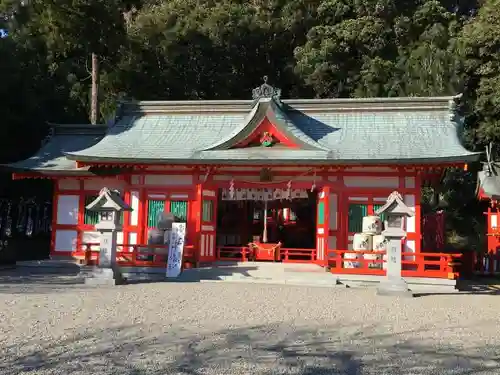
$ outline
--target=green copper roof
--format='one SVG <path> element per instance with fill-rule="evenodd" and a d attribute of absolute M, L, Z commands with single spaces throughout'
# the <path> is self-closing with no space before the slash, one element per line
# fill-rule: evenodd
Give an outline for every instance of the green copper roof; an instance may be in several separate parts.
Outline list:
<path fill-rule="evenodd" d="M 122 116 L 108 131 L 102 141 L 89 148 L 67 153 L 68 159 L 95 162 L 191 163 L 233 163 L 237 162 L 294 163 L 319 163 L 323 164 L 360 163 L 464 162 L 477 159 L 478 154 L 467 151 L 462 145 L 459 138 L 460 126 L 450 109 L 454 97 L 429 98 L 290 100 L 277 101 L 269 98 L 260 99 L 257 103 L 249 101 L 205 101 L 125 103 L 122 108 Z M 251 134 L 265 116 L 287 137 L 299 145 L 299 149 L 254 147 L 235 149 L 230 148 Z"/>
<path fill-rule="evenodd" d="M 255 101 L 207 101 L 129 102 L 122 104 L 115 124 L 111 127 L 87 125 L 56 126 L 54 136 L 33 157 L 8 166 L 20 170 L 44 171 L 48 173 L 64 172 L 87 173 L 87 169 L 75 169 L 75 161 L 90 162 L 116 162 L 170 164 L 200 163 L 205 164 L 320 164 L 324 165 L 347 164 L 387 164 L 461 162 L 477 160 L 480 154 L 467 151 L 460 142 L 461 123 L 453 111 L 454 97 L 404 98 L 281 100 L 274 98 L 260 98 Z M 299 148 L 288 148 L 284 146 L 232 148 L 253 133 L 265 117 L 288 139 Z"/>
<path fill-rule="evenodd" d="M 106 127 L 91 125 L 53 125 L 52 133 L 44 143 L 39 151 L 33 156 L 27 159 L 7 165 L 10 168 L 16 171 L 23 171 L 57 173 L 75 173 L 79 174 L 88 172 L 88 168 L 76 168 L 76 162 L 65 157 L 64 152 L 76 152 L 91 147 L 101 140 L 105 133 Z"/>

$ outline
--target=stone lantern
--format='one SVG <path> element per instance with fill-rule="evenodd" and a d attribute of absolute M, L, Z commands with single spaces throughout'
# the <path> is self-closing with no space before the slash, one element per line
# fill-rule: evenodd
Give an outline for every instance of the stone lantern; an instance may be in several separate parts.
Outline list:
<path fill-rule="evenodd" d="M 376 211 L 376 215 L 385 214 L 384 229 L 383 234 L 387 241 L 386 251 L 387 257 L 386 275 L 384 280 L 380 282 L 377 292 L 378 295 L 389 295 L 413 297 L 413 293 L 410 291 L 406 282 L 401 276 L 402 262 L 401 240 L 405 238 L 407 234 L 405 230 L 405 218 L 414 216 L 414 211 L 407 206 L 398 192 L 394 191 L 389 196 L 385 204 Z"/>
<path fill-rule="evenodd" d="M 99 263 L 98 268 L 94 270 L 92 277 L 85 280 L 86 284 L 101 285 L 99 284 L 115 285 L 121 281 L 121 277 L 116 266 L 117 233 L 123 228 L 120 222 L 120 213 L 124 211 L 132 211 L 131 207 L 123 201 L 118 191 L 113 191 L 107 188 L 103 188 L 96 199 L 86 206 L 87 210 L 99 213 L 99 222 L 95 225 L 95 229 L 100 232 L 100 240 Z"/>

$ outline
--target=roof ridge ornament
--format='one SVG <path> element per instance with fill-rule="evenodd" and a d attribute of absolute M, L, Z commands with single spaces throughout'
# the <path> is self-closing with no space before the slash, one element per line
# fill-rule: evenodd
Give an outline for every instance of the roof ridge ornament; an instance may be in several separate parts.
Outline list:
<path fill-rule="evenodd" d="M 486 148 L 486 156 L 487 160 L 486 163 L 483 163 L 483 169 L 485 172 L 487 177 L 489 177 L 493 175 L 493 170 L 492 149 L 493 145 L 491 141 Z"/>
<path fill-rule="evenodd" d="M 263 77 L 263 79 L 264 83 L 260 86 L 252 90 L 252 97 L 254 100 L 258 100 L 264 98 L 273 98 L 277 100 L 279 100 L 281 95 L 281 89 L 273 87 L 267 83 L 268 81 L 268 77 L 267 75 Z"/>
<path fill-rule="evenodd" d="M 449 115 L 450 121 L 457 123 L 458 125 L 462 125 L 464 121 L 465 117 L 460 115 L 459 110 L 461 100 L 463 96 L 462 92 L 452 97 L 449 101 Z"/>

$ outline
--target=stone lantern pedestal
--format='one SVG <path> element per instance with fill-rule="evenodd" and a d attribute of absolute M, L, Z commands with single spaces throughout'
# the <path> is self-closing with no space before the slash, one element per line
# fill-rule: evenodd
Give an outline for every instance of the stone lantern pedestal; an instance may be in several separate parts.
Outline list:
<path fill-rule="evenodd" d="M 377 295 L 392 296 L 413 297 L 413 293 L 409 290 L 408 285 L 401 275 L 402 267 L 402 260 L 401 241 L 408 235 L 404 229 L 404 222 L 406 217 L 411 217 L 415 213 L 404 203 L 400 194 L 396 191 L 391 193 L 384 206 L 375 211 L 377 215 L 385 214 L 386 218 L 385 223 L 385 229 L 382 233 L 385 237 L 387 241 L 387 245 L 386 249 L 387 257 L 386 274 L 385 279 L 381 281 L 377 289 Z"/>

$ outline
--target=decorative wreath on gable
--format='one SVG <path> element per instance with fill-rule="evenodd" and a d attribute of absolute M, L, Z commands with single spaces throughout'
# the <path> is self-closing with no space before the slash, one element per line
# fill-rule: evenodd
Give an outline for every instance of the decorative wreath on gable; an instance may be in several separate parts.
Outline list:
<path fill-rule="evenodd" d="M 260 142 L 262 146 L 267 147 L 271 146 L 274 142 L 274 139 L 271 133 L 265 131 L 260 139 Z"/>

